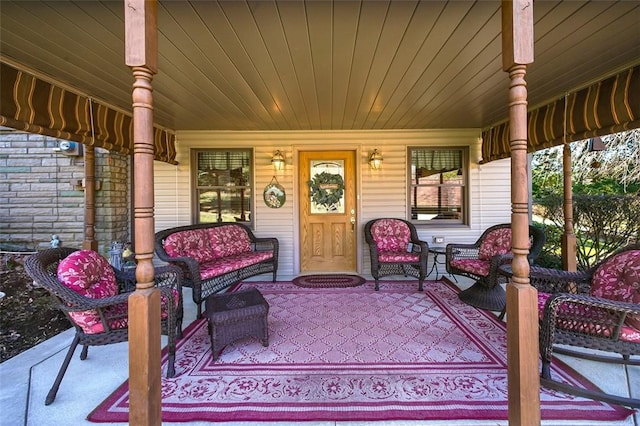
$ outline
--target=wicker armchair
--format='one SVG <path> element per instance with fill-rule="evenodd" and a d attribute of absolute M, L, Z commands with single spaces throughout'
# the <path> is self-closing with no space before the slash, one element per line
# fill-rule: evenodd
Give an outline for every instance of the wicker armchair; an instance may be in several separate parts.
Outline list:
<path fill-rule="evenodd" d="M 423 284 L 427 275 L 428 243 L 419 240 L 415 226 L 409 222 L 401 219 L 391 218 L 369 220 L 364 229 L 365 239 L 370 248 L 371 273 L 375 281 L 375 291 L 379 290 L 379 277 L 393 275 L 409 275 L 418 278 L 419 284 L 419 291 L 423 291 Z"/>
<path fill-rule="evenodd" d="M 552 352 L 598 361 L 640 366 L 640 287 L 640 243 L 626 247 L 601 261 L 593 267 L 583 272 L 571 272 L 535 267 L 531 269 L 531 284 L 538 289 L 538 303 L 540 314 L 540 350 L 542 361 L 541 384 L 550 388 L 606 402 L 640 408 L 640 399 L 628 398 L 575 387 L 554 380 L 551 376 Z"/>
<path fill-rule="evenodd" d="M 500 284 L 506 283 L 506 276 L 499 273 L 499 266 L 506 264 L 510 264 L 513 257 L 511 250 L 511 223 L 495 225 L 485 230 L 478 240 L 473 244 L 448 244 L 446 252 L 446 269 L 449 274 L 455 274 L 464 276 L 477 280 L 471 287 L 460 292 L 458 297 L 467 304 L 487 310 L 504 312 L 506 302 L 506 293 Z M 540 254 L 545 241 L 545 236 L 543 231 L 533 226 L 529 226 L 530 245 L 528 257 L 530 263 Z"/>
<path fill-rule="evenodd" d="M 27 258 L 25 264 L 26 271 L 34 280 L 35 284 L 48 290 L 54 300 L 54 305 L 63 311 L 75 328 L 75 335 L 51 389 L 46 397 L 45 404 L 49 405 L 55 400 L 58 389 L 77 346 L 82 345 L 80 360 L 86 359 L 89 346 L 98 346 L 128 341 L 128 299 L 133 290 L 132 286 L 135 282 L 135 271 L 123 272 L 111 267 L 107 261 L 97 253 L 89 250 L 78 250 L 71 248 L 55 248 L 42 251 Z M 181 280 L 182 274 L 179 268 L 172 266 L 164 266 L 156 269 L 155 281 L 161 292 L 162 333 L 168 336 L 168 358 L 167 377 L 174 377 L 175 345 L 176 336 L 182 338 L 182 297 Z"/>

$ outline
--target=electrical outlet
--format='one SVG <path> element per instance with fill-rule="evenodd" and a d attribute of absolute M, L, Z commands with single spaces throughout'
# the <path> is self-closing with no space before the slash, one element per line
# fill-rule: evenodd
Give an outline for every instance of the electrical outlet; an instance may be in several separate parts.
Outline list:
<path fill-rule="evenodd" d="M 445 238 L 441 236 L 434 236 L 433 238 L 433 242 L 436 244 L 443 244 L 445 240 Z"/>

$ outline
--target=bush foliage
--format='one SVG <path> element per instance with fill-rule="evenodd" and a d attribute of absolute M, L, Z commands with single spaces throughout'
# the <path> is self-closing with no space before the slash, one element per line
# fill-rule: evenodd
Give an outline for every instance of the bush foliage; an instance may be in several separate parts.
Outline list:
<path fill-rule="evenodd" d="M 574 194 L 573 199 L 574 232 L 577 239 L 577 258 L 578 268 L 582 270 L 591 266 L 603 258 L 630 243 L 636 241 L 640 241 L 640 196 L 636 194 Z M 543 222 L 536 225 L 543 228 L 547 238 L 543 254 L 538 260 L 539 264 L 550 267 L 559 267 L 559 257 L 561 245 L 561 237 L 564 231 L 563 196 L 555 194 L 549 194 L 535 200 L 537 214 L 542 217 Z"/>

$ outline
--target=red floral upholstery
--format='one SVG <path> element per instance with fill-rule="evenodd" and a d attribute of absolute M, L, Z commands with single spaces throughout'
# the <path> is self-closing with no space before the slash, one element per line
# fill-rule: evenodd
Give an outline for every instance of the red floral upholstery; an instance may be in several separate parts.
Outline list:
<path fill-rule="evenodd" d="M 62 284 L 79 294 L 87 298 L 96 299 L 114 296 L 118 294 L 118 286 L 114 272 L 107 260 L 92 250 L 80 250 L 69 255 L 58 264 L 57 277 Z M 97 309 L 79 312 L 69 312 L 69 317 L 88 334 L 94 334 L 106 332 Z M 107 307 L 103 313 L 110 329 L 122 329 L 128 327 L 128 303 L 123 303 Z M 166 305 L 167 301 L 164 295 L 161 299 L 162 319 L 167 317 Z M 179 300 L 178 290 L 173 289 L 176 308 Z"/>
<path fill-rule="evenodd" d="M 505 254 L 511 252 L 511 228 L 500 228 L 491 232 L 482 239 L 478 253 L 478 258 L 482 260 L 490 260 L 493 256 Z"/>
<path fill-rule="evenodd" d="M 616 301 L 634 303 L 640 303 L 640 250 L 628 250 L 612 257 L 605 262 L 597 269 L 592 278 L 591 293 L 592 296 Z M 636 316 L 631 315 L 626 319 L 626 323 L 640 331 L 640 316 Z"/>
<path fill-rule="evenodd" d="M 411 232 L 408 226 L 403 221 L 392 219 L 380 219 L 371 226 L 371 237 L 375 242 L 379 252 L 382 253 L 406 253 L 411 236 Z"/>
<path fill-rule="evenodd" d="M 81 250 L 71 254 L 58 264 L 57 274 L 59 281 L 69 288 L 85 297 L 94 299 L 115 296 L 118 292 L 118 286 L 112 269 L 108 262 L 96 252 L 89 250 Z M 105 332 L 102 324 L 97 309 L 83 312 L 69 312 L 71 319 L 83 329 L 85 333 L 91 334 Z"/>
<path fill-rule="evenodd" d="M 209 243 L 212 249 L 213 253 L 212 259 L 221 259 L 243 253 L 247 253 L 252 251 L 250 238 L 243 228 L 233 225 L 223 226 L 224 227 L 211 228 L 204 230 L 209 239 Z"/>
<path fill-rule="evenodd" d="M 193 230 L 186 230 L 167 236 L 164 242 L 164 247 L 167 254 L 172 257 L 192 257 L 198 262 L 203 262 L 217 258 L 209 243 L 207 232 L 205 229 L 195 229 Z"/>
<path fill-rule="evenodd" d="M 269 251 L 263 251 L 259 252 L 249 252 L 233 255 L 222 259 L 218 259 L 200 264 L 200 271 L 202 279 L 209 279 L 236 270 L 264 261 L 273 257 L 273 252 Z"/>
<path fill-rule="evenodd" d="M 489 275 L 491 263 L 489 260 L 473 259 L 457 259 L 451 261 L 450 265 L 455 268 L 466 271 L 472 274 L 480 276 L 485 277 Z"/>

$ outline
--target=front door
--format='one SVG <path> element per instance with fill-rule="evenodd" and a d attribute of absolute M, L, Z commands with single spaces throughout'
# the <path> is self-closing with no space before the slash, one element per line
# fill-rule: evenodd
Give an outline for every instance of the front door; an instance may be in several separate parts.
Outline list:
<path fill-rule="evenodd" d="M 356 268 L 356 235 L 356 192 L 355 151 L 305 151 L 299 153 L 300 211 L 300 258 L 301 272 L 354 272 Z"/>

